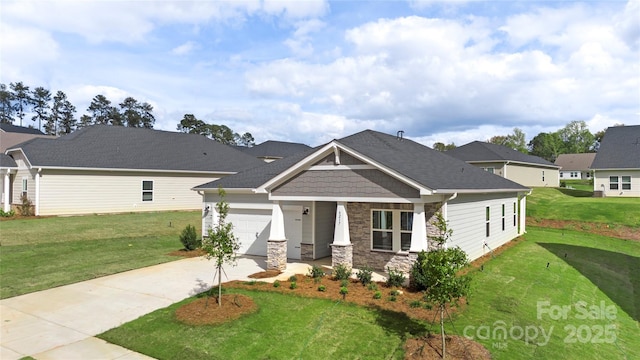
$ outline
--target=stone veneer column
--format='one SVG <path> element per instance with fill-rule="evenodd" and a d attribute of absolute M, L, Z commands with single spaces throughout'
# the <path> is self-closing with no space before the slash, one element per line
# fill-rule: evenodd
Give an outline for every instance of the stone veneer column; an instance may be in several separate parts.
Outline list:
<path fill-rule="evenodd" d="M 285 235 L 284 214 L 281 206 L 279 202 L 274 202 L 272 210 L 272 216 L 270 232 L 270 236 L 267 242 L 267 270 L 279 270 L 281 271 L 286 269 L 287 255 L 287 240 Z"/>
<path fill-rule="evenodd" d="M 287 257 L 287 239 L 283 240 L 267 240 L 267 270 L 278 270 L 282 271 L 286 269 Z"/>
<path fill-rule="evenodd" d="M 332 252 L 332 267 L 336 267 L 338 265 L 343 265 L 350 269 L 353 267 L 353 245 L 351 244 L 347 245 L 343 245 L 331 244 Z"/>

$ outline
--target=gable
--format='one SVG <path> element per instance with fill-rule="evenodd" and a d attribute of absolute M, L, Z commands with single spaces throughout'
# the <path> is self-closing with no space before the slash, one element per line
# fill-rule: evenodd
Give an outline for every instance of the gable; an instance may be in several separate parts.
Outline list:
<path fill-rule="evenodd" d="M 270 192 L 275 196 L 333 197 L 370 198 L 421 198 L 418 190 L 376 169 L 342 169 L 340 170 L 307 170 L 298 174 L 275 188 Z"/>

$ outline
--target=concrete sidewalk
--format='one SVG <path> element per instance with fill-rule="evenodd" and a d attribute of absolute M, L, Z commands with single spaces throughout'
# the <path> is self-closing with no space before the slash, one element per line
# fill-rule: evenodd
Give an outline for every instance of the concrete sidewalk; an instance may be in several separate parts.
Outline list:
<path fill-rule="evenodd" d="M 210 288 L 213 281 L 214 263 L 200 257 L 166 263 L 11 298 L 0 300 L 0 359 L 7 360 L 19 359 L 25 356 L 31 356 L 37 359 L 119 359 L 123 360 L 150 359 L 146 356 L 92 337 L 96 335 L 158 309 L 166 307 Z M 225 266 L 228 279 L 223 277 L 223 281 L 238 280 L 247 280 L 248 276 L 266 269 L 266 257 L 239 257 L 237 267 Z M 311 265 L 304 263 L 288 263 L 286 271 L 277 278 L 283 280 L 296 273 L 306 274 Z M 320 261 L 323 266 L 330 268 L 330 264 Z"/>

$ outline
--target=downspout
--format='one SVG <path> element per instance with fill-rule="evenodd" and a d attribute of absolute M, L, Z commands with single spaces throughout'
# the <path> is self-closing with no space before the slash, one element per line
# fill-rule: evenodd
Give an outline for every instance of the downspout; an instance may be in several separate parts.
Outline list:
<path fill-rule="evenodd" d="M 37 171 L 36 175 L 35 194 L 35 216 L 39 216 L 40 214 L 40 180 L 42 168 L 38 168 Z"/>

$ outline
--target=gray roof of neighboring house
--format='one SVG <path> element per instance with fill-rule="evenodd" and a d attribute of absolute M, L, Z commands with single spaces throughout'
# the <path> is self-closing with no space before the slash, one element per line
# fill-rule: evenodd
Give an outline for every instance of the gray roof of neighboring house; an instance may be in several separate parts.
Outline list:
<path fill-rule="evenodd" d="M 0 154 L 0 168 L 17 168 L 17 165 L 14 159 L 8 155 L 4 154 Z"/>
<path fill-rule="evenodd" d="M 475 141 L 445 152 L 446 154 L 467 162 L 485 162 L 500 161 L 504 162 L 508 161 L 512 161 L 524 163 L 536 164 L 546 166 L 557 167 L 556 165 L 540 157 L 522 153 L 505 146 L 482 142 L 480 141 Z"/>
<path fill-rule="evenodd" d="M 32 166 L 39 167 L 121 169 L 208 172 L 228 172 L 233 173 L 264 164 L 261 160 L 241 152 L 231 147 L 207 138 L 201 135 L 117 126 L 95 125 L 78 130 L 68 135 L 54 139 L 46 139 L 38 138 L 30 140 L 19 145 Z M 15 147 L 7 151 L 19 148 Z"/>
<path fill-rule="evenodd" d="M 366 130 L 359 133 L 334 141 L 428 188 L 436 190 L 497 190 L 508 189 L 516 191 L 528 190 L 528 188 L 509 180 L 490 173 L 408 139 L 399 140 L 394 136 L 370 130 Z M 321 147 L 317 148 L 253 169 L 198 186 L 196 189 L 216 188 L 220 185 L 224 188 L 256 188 L 268 181 L 313 153 Z"/>
<path fill-rule="evenodd" d="M 253 147 L 239 148 L 242 151 L 247 154 L 262 158 L 283 158 L 303 152 L 311 148 L 305 144 L 288 142 L 276 141 L 269 140 Z"/>
<path fill-rule="evenodd" d="M 35 135 L 45 135 L 43 132 L 37 129 L 13 125 L 14 124 L 4 123 L 0 123 L 0 130 L 9 133 L 9 132 L 14 133 L 32 134 Z"/>
<path fill-rule="evenodd" d="M 640 169 L 640 125 L 635 126 L 616 126 L 607 128 L 595 158 L 591 166 L 592 169 Z"/>
<path fill-rule="evenodd" d="M 591 166 L 596 155 L 596 153 L 583 153 L 579 154 L 560 154 L 556 160 L 555 165 L 561 166 L 561 170 L 566 171 L 585 171 L 590 170 Z"/>

